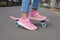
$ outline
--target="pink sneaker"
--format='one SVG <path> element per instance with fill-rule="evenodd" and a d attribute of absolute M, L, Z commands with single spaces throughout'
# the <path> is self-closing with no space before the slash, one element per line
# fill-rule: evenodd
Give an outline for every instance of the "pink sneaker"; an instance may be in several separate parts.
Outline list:
<path fill-rule="evenodd" d="M 32 20 L 45 20 L 46 18 L 46 17 L 39 14 L 39 12 L 35 11 L 31 11 L 29 14 L 29 18 Z"/>
<path fill-rule="evenodd" d="M 38 28 L 36 26 L 32 24 L 28 18 L 20 18 L 18 22 L 17 23 L 23 27 L 30 30 L 36 30 Z"/>

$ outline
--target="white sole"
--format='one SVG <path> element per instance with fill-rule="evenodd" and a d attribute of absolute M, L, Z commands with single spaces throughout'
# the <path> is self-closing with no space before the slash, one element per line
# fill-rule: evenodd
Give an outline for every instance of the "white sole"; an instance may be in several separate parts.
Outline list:
<path fill-rule="evenodd" d="M 35 20 L 40 21 L 45 20 L 46 21 L 50 21 L 50 19 L 44 18 L 42 19 L 33 17 L 29 17 L 30 20 Z"/>
<path fill-rule="evenodd" d="M 47 19 L 45 18 L 41 18 L 43 19 L 33 17 L 29 17 L 30 20 L 37 20 L 41 21 Z"/>
<path fill-rule="evenodd" d="M 34 27 L 34 29 L 28 27 L 21 22 L 19 21 L 17 21 L 18 24 L 25 28 L 29 30 L 36 30 L 37 28 L 38 27 Z"/>

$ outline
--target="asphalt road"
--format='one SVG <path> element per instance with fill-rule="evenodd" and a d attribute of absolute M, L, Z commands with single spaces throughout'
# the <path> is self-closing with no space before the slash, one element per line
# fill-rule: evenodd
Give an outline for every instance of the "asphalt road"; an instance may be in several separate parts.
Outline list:
<path fill-rule="evenodd" d="M 48 23 L 48 27 L 46 28 L 41 28 L 39 22 L 37 21 L 38 22 L 34 22 L 37 27 L 39 27 L 39 29 L 35 31 L 31 31 L 21 28 L 15 26 L 15 21 L 10 19 L 9 16 L 11 16 L 11 15 L 16 17 L 20 17 L 21 16 L 20 7 L 21 6 L 18 6 L 14 7 L 0 7 L 0 40 L 60 40 L 60 16 L 57 15 L 59 14 L 53 13 L 51 12 L 42 8 L 40 8 L 38 9 L 41 14 L 47 16 L 50 20 Z"/>

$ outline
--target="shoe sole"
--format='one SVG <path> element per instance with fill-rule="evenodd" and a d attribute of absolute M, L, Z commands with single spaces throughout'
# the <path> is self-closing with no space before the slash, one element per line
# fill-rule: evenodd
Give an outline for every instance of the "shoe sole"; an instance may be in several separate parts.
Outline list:
<path fill-rule="evenodd" d="M 38 27 L 34 27 L 34 29 L 27 27 L 26 25 L 19 21 L 17 21 L 18 24 L 25 28 L 29 30 L 36 30 L 37 28 Z"/>
<path fill-rule="evenodd" d="M 30 17 L 28 18 L 31 20 L 38 20 L 43 21 L 41 20 L 46 20 L 46 18 L 40 19 L 41 18 Z"/>

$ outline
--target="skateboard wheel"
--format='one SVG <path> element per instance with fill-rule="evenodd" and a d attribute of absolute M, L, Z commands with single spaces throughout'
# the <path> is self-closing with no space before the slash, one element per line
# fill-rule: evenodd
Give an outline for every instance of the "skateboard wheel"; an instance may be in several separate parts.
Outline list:
<path fill-rule="evenodd" d="M 47 27 L 47 23 L 43 22 L 41 23 L 41 27 L 46 28 Z"/>
<path fill-rule="evenodd" d="M 16 25 L 17 27 L 21 27 L 20 26 L 17 22 Z"/>

